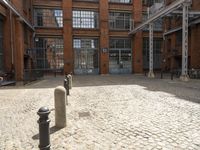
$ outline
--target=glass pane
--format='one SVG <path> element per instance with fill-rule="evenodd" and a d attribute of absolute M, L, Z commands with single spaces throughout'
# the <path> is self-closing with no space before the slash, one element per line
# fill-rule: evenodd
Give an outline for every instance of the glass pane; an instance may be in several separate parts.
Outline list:
<path fill-rule="evenodd" d="M 50 69 L 63 69 L 64 65 L 64 61 L 63 52 L 64 48 L 63 43 L 63 39 L 59 38 L 38 38 L 38 41 L 36 41 L 36 52 L 37 68 Z"/>
<path fill-rule="evenodd" d="M 36 26 L 49 27 L 63 27 L 63 15 L 62 10 L 54 9 L 35 9 L 34 12 L 35 24 Z"/>
<path fill-rule="evenodd" d="M 111 50 L 109 53 L 109 67 L 112 68 L 119 68 L 119 51 L 117 50 Z"/>
<path fill-rule="evenodd" d="M 90 73 L 98 73 L 99 61 L 98 48 L 98 39 L 75 39 L 73 40 L 74 46 L 73 44 L 74 49 L 75 65 L 75 73 L 79 74 Z"/>
<path fill-rule="evenodd" d="M 131 68 L 131 55 L 132 57 L 131 51 L 121 51 L 121 62 L 123 66 L 123 68 Z"/>

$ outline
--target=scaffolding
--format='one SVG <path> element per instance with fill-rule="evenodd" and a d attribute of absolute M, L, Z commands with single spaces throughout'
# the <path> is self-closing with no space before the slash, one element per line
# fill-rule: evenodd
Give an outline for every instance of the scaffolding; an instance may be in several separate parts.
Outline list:
<path fill-rule="evenodd" d="M 157 10 L 152 11 L 155 12 L 145 21 L 138 26 L 133 29 L 133 30 L 129 32 L 129 35 L 133 35 L 144 28 L 145 26 L 149 25 L 149 44 L 150 42 L 149 49 L 149 54 L 150 52 L 149 59 L 149 72 L 148 76 L 150 77 L 154 77 L 153 68 L 153 25 L 152 27 L 153 22 L 166 16 L 175 14 L 182 15 L 182 27 L 179 27 L 171 30 L 164 33 L 163 36 L 164 37 L 167 35 L 177 31 L 182 30 L 182 63 L 181 80 L 186 81 L 189 79 L 188 72 L 188 28 L 190 25 L 200 23 L 200 19 L 197 19 L 189 23 L 189 17 L 199 16 L 200 14 L 200 12 L 194 11 L 189 11 L 189 7 L 191 6 L 192 2 L 192 0 L 177 0 L 175 1 L 169 5 L 166 6 L 162 5 L 158 5 Z M 152 7 L 156 8 L 155 6 Z M 181 8 L 181 12 L 180 10 Z"/>

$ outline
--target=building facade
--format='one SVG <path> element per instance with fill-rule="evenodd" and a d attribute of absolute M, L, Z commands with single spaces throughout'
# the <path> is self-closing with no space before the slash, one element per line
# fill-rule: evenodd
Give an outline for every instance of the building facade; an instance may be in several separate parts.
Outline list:
<path fill-rule="evenodd" d="M 143 21 L 148 18 L 148 8 L 155 3 L 164 1 L 162 0 L 154 0 L 150 1 L 142 0 L 49 0 L 10 0 L 8 5 L 2 2 L 0 4 L 0 70 L 6 72 L 14 71 L 16 80 L 22 80 L 32 73 L 32 70 L 55 72 L 81 74 L 124 74 L 141 73 L 149 68 L 149 32 L 147 27 L 137 33 L 133 36 L 128 34 L 132 29 Z M 171 55 L 173 50 L 178 48 L 176 42 L 180 39 L 180 33 L 166 34 L 163 41 L 163 32 L 167 32 L 174 24 L 180 22 L 175 18 L 166 18 L 163 20 L 159 20 L 154 23 L 154 69 L 159 70 L 162 68 L 169 70 L 178 66 L 174 61 L 179 58 Z M 196 24 L 194 28 L 192 25 L 190 40 L 190 59 L 192 67 L 198 68 L 200 63 L 195 51 L 199 51 L 197 39 L 199 27 Z M 195 2 L 193 7 L 198 10 L 199 2 Z M 17 12 L 10 8 L 10 4 L 14 8 Z"/>
<path fill-rule="evenodd" d="M 82 1 L 78 0 L 64 0 L 66 1 L 52 0 L 47 4 L 45 0 L 41 1 L 34 0 L 34 20 L 36 31 L 35 41 L 37 46 L 37 42 L 42 42 L 48 38 L 60 39 L 63 43 L 63 49 L 63 64 L 58 66 L 64 66 L 64 72 L 67 73 L 73 72 L 75 74 L 119 74 L 142 73 L 144 69 L 148 69 L 148 28 L 138 33 L 133 37 L 128 35 L 131 29 L 136 25 L 142 22 L 147 13 L 147 6 L 153 4 L 153 0 L 151 3 L 145 1 L 137 0 L 86 0 Z M 155 34 L 155 46 L 158 52 L 156 58 L 160 58 L 162 42 L 162 22 L 160 28 Z M 160 69 L 160 60 L 159 60 L 155 64 L 156 68 Z M 56 24 L 49 20 L 50 18 L 59 21 L 61 22 Z M 46 45 L 38 48 L 45 48 L 48 46 Z M 53 17 L 51 12 L 55 12 Z"/>
<path fill-rule="evenodd" d="M 33 36 L 34 30 L 32 25 L 31 27 L 32 17 L 32 11 L 33 13 L 32 6 L 32 1 L 22 0 L 10 0 L 9 2 L 5 0 L 6 4 L 2 1 L 0 4 L 0 71 L 2 75 L 4 72 L 12 74 L 12 79 L 23 80 L 24 78 L 24 68 L 27 67 L 31 67 L 31 59 L 27 57 L 26 53 L 26 49 L 34 47 L 33 46 Z"/>

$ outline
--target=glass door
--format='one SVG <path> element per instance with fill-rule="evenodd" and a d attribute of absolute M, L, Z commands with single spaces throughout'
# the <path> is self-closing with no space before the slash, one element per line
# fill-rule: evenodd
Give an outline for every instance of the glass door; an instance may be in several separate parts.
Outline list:
<path fill-rule="evenodd" d="M 132 61 L 132 57 L 131 50 L 110 50 L 109 55 L 109 70 L 111 74 L 130 74 L 132 71 L 132 67 L 131 63 Z"/>
<path fill-rule="evenodd" d="M 89 49 L 76 49 L 75 52 L 75 68 L 74 70 L 75 74 L 98 74 L 98 52 L 97 50 Z"/>
<path fill-rule="evenodd" d="M 74 39 L 74 54 L 75 60 L 74 58 L 75 63 L 74 72 L 76 74 L 98 74 L 99 72 L 99 58 L 97 45 L 97 40 L 93 39 Z"/>

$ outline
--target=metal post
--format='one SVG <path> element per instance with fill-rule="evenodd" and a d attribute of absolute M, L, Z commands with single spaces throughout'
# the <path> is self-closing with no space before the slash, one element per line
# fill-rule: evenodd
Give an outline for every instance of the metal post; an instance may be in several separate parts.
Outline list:
<path fill-rule="evenodd" d="M 149 70 L 148 77 L 150 78 L 154 78 L 155 76 L 153 70 L 153 23 L 150 23 L 149 26 Z"/>
<path fill-rule="evenodd" d="M 50 110 L 46 107 L 41 107 L 38 111 L 37 113 L 40 117 L 38 121 L 39 127 L 39 146 L 40 150 L 50 150 L 50 132 L 49 127 L 50 119 L 48 117 L 49 113 L 50 115 Z"/>
<path fill-rule="evenodd" d="M 171 80 L 173 80 L 174 74 L 173 70 L 172 72 L 171 70 Z"/>
<path fill-rule="evenodd" d="M 67 76 L 66 77 L 64 80 L 64 87 L 66 91 L 66 95 L 70 95 L 69 90 L 69 80 Z"/>
<path fill-rule="evenodd" d="M 163 71 L 161 69 L 161 79 L 163 79 Z"/>
<path fill-rule="evenodd" d="M 67 77 L 69 80 L 69 89 L 72 89 L 72 75 L 70 74 L 68 74 Z"/>
<path fill-rule="evenodd" d="M 189 80 L 188 71 L 188 17 L 189 19 L 188 15 L 189 11 L 188 8 L 189 10 L 189 4 L 191 3 L 183 3 L 183 10 L 182 25 L 183 26 L 182 29 L 183 27 L 182 34 L 182 71 L 180 79 L 183 81 L 187 81 Z"/>

